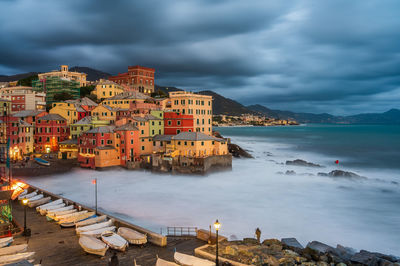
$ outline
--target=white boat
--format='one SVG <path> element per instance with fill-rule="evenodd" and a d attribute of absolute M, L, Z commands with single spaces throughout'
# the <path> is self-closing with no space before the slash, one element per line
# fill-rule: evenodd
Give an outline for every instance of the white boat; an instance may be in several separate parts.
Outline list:
<path fill-rule="evenodd" d="M 138 232 L 130 228 L 124 227 L 120 227 L 118 230 L 118 234 L 128 241 L 131 244 L 138 245 L 142 245 L 146 243 L 147 243 L 147 236 L 144 234 Z"/>
<path fill-rule="evenodd" d="M 59 216 L 62 215 L 71 214 L 77 212 L 77 209 L 71 209 L 69 210 L 68 210 L 57 212 L 50 214 L 46 215 L 46 219 L 49 221 L 54 221 L 55 218 L 58 214 Z"/>
<path fill-rule="evenodd" d="M 34 196 L 30 198 L 29 197 L 29 202 L 34 201 L 35 201 L 44 197 L 44 195 L 42 194 L 38 194 Z"/>
<path fill-rule="evenodd" d="M 86 219 L 94 217 L 95 213 L 93 212 L 89 212 L 84 214 L 83 214 L 79 216 L 73 218 L 73 219 L 66 221 L 60 222 L 60 226 L 63 227 L 75 227 L 75 224 L 78 222 L 86 220 Z"/>
<path fill-rule="evenodd" d="M 102 216 L 92 218 L 82 221 L 76 223 L 75 226 L 78 227 L 76 228 L 81 227 L 94 224 L 97 223 L 99 223 L 104 221 L 108 218 L 107 217 L 106 215 L 102 215 Z"/>
<path fill-rule="evenodd" d="M 42 208 L 50 207 L 49 206 L 57 205 L 63 203 L 63 200 L 61 199 L 57 199 L 59 200 L 51 201 L 48 203 L 41 205 L 37 207 L 36 206 L 36 210 L 39 212 Z"/>
<path fill-rule="evenodd" d="M 112 226 L 114 222 L 114 220 L 112 219 L 109 220 L 101 223 L 98 223 L 81 227 L 77 228 L 76 229 L 76 233 L 79 234 L 86 231 L 90 231 L 106 227 Z"/>
<path fill-rule="evenodd" d="M 117 234 L 111 231 L 105 231 L 101 234 L 101 238 L 110 248 L 122 251 L 125 251 L 128 245 L 128 243 L 124 238 Z"/>
<path fill-rule="evenodd" d="M 18 197 L 18 200 L 27 199 L 29 199 L 37 195 L 37 190 L 33 192 L 25 195 L 21 196 Z"/>
<path fill-rule="evenodd" d="M 61 203 L 56 205 L 51 205 L 40 209 L 40 211 L 39 211 L 41 215 L 44 215 L 50 211 L 58 209 L 65 207 L 65 203 Z"/>
<path fill-rule="evenodd" d="M 73 223 L 73 227 L 75 225 L 75 221 L 76 222 L 86 219 L 95 215 L 95 212 L 82 211 L 80 212 L 70 214 L 73 216 L 62 219 L 61 218 L 58 222 L 59 224 L 64 223 Z"/>
<path fill-rule="evenodd" d="M 51 210 L 47 212 L 47 216 L 53 217 L 57 216 L 61 216 L 67 214 L 75 212 L 77 212 L 77 209 L 73 209 L 75 208 L 71 205 L 69 206 L 68 206 L 54 210 Z"/>
<path fill-rule="evenodd" d="M 24 260 L 28 260 L 33 258 L 35 254 L 35 252 L 22 252 L 24 253 L 20 253 L 9 255 L 0 256 L 0 265 L 2 265 L 14 263 L 19 262 Z"/>
<path fill-rule="evenodd" d="M 44 197 L 46 198 L 42 198 L 34 201 L 30 201 L 28 202 L 28 206 L 32 208 L 33 207 L 35 207 L 42 204 L 49 202 L 51 199 L 51 197 Z"/>
<path fill-rule="evenodd" d="M 100 240 L 90 236 L 81 236 L 79 239 L 79 243 L 82 248 L 83 248 L 85 252 L 101 256 L 105 256 L 106 252 L 108 248 L 107 244 L 106 244 Z"/>
<path fill-rule="evenodd" d="M 110 231 L 114 232 L 116 229 L 116 227 L 114 226 L 109 226 L 111 227 L 106 227 L 90 231 L 86 231 L 81 233 L 80 235 L 87 235 L 99 238 L 100 237 L 102 236 L 100 235 L 106 231 Z"/>
<path fill-rule="evenodd" d="M 173 262 L 171 262 L 166 260 L 160 259 L 157 255 L 157 259 L 156 264 L 155 266 L 179 266 L 179 265 Z"/>
<path fill-rule="evenodd" d="M 174 255 L 174 259 L 177 264 L 184 266 L 215 266 L 215 262 L 203 259 L 193 256 L 177 252 L 175 252 Z"/>
<path fill-rule="evenodd" d="M 21 244 L 19 245 L 15 245 L 7 247 L 0 248 L 0 256 L 14 254 L 24 252 L 27 250 L 28 244 Z"/>
<path fill-rule="evenodd" d="M 79 215 L 83 213 L 87 213 L 88 211 L 86 210 L 84 211 L 77 212 L 70 214 L 60 215 L 56 215 L 54 218 L 55 221 L 58 221 L 74 217 L 74 216 Z"/>
<path fill-rule="evenodd" d="M 13 242 L 13 237 L 7 237 L 3 238 L 0 238 L 0 248 L 8 246 Z"/>

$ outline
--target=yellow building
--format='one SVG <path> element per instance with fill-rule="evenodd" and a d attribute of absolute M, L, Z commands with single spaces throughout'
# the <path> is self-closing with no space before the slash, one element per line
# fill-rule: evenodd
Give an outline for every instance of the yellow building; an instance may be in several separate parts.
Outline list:
<path fill-rule="evenodd" d="M 67 102 L 61 102 L 53 103 L 52 105 L 52 109 L 50 109 L 49 113 L 52 114 L 58 114 L 67 120 L 67 124 L 69 125 L 75 123 L 79 120 L 78 117 L 78 111 L 85 112 L 84 110 L 80 110 L 80 108 L 77 104 L 66 101 Z"/>
<path fill-rule="evenodd" d="M 78 151 L 79 149 L 77 139 L 69 139 L 59 143 L 59 146 L 58 159 L 76 159 L 78 155 Z"/>
<path fill-rule="evenodd" d="M 112 97 L 105 100 L 100 103 L 103 105 L 107 105 L 116 108 L 126 109 L 130 109 L 131 104 L 136 103 L 143 103 L 147 100 L 153 101 L 152 98 L 142 93 L 136 91 L 133 91 L 129 92 L 125 92 Z"/>
<path fill-rule="evenodd" d="M 141 155 L 147 155 L 152 153 L 153 151 L 153 140 L 150 134 L 150 128 L 149 124 L 150 122 L 147 118 L 135 116 L 136 117 L 132 117 L 133 121 L 133 125 L 137 127 L 139 130 L 139 144 L 140 148 L 139 153 Z"/>
<path fill-rule="evenodd" d="M 200 132 L 183 132 L 174 136 L 158 135 L 154 137 L 153 146 L 153 150 L 156 152 L 161 152 L 172 155 L 173 157 L 177 156 L 196 157 L 204 157 L 216 155 L 228 155 L 228 144 L 226 139 L 217 138 Z"/>
<path fill-rule="evenodd" d="M 77 139 L 81 134 L 81 133 L 97 127 L 106 126 L 110 125 L 110 121 L 106 120 L 99 120 L 98 117 L 86 116 L 77 122 L 73 124 L 70 125 L 70 134 L 72 139 Z"/>
<path fill-rule="evenodd" d="M 113 146 L 109 145 L 105 146 L 96 147 L 94 152 L 95 154 L 95 167 L 97 168 L 101 168 L 113 166 L 119 166 L 120 164 L 120 156 L 119 158 L 120 153 L 118 149 Z"/>
<path fill-rule="evenodd" d="M 208 135 L 212 135 L 212 96 L 202 95 L 189 92 L 181 91 L 177 91 L 175 92 L 170 92 L 169 97 L 171 100 L 171 108 L 174 112 L 178 112 L 184 115 L 193 115 L 194 122 L 193 125 L 196 132 L 201 132 Z"/>
<path fill-rule="evenodd" d="M 105 80 L 101 79 L 96 85 L 95 89 L 90 93 L 96 96 L 98 100 L 102 100 L 110 98 L 115 96 L 124 92 L 124 91 L 123 87 L 114 82 L 107 80 Z"/>
<path fill-rule="evenodd" d="M 68 66 L 66 65 L 60 65 L 60 70 L 56 70 L 49 72 L 43 73 L 38 75 L 39 80 L 44 79 L 48 77 L 56 77 L 65 78 L 79 82 L 81 87 L 86 86 L 87 82 L 86 81 L 87 74 L 86 73 L 74 72 L 69 71 Z"/>
<path fill-rule="evenodd" d="M 97 119 L 101 120 L 105 120 L 110 121 L 110 124 L 114 124 L 116 120 L 116 118 L 117 110 L 107 105 L 103 104 L 98 106 L 91 111 L 91 116 L 93 117 L 97 117 Z"/>

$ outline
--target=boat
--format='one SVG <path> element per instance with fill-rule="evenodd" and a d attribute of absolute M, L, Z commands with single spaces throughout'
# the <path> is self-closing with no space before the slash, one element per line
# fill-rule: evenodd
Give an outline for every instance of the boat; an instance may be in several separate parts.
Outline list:
<path fill-rule="evenodd" d="M 50 216 L 55 216 L 60 213 L 64 211 L 66 211 L 74 209 L 74 206 L 72 205 L 68 205 L 70 206 L 65 206 L 55 209 L 53 209 L 47 210 L 47 215 Z M 75 210 L 77 210 L 76 208 Z"/>
<path fill-rule="evenodd" d="M 35 162 L 39 164 L 40 165 L 46 166 L 50 166 L 50 162 L 47 161 L 41 158 L 34 158 Z"/>
<path fill-rule="evenodd" d="M 88 236 L 81 236 L 79 239 L 79 243 L 82 248 L 83 248 L 85 252 L 101 256 L 105 256 L 106 252 L 108 249 L 108 245 L 103 242 L 100 240 L 94 237 Z"/>
<path fill-rule="evenodd" d="M 154 266 L 179 266 L 179 265 L 173 262 L 172 262 L 162 259 L 159 258 L 157 254 L 157 258 L 156 265 Z"/>
<path fill-rule="evenodd" d="M 24 196 L 20 196 L 19 195 L 18 200 L 29 199 L 32 197 L 36 196 L 37 194 L 37 190 L 35 190 L 35 191 L 28 194 L 22 195 Z"/>
<path fill-rule="evenodd" d="M 0 256 L 14 254 L 24 252 L 27 250 L 28 244 L 21 244 L 19 245 L 15 245 L 7 247 L 0 248 Z"/>
<path fill-rule="evenodd" d="M 125 251 L 128 245 L 128 242 L 122 237 L 114 232 L 110 231 L 104 231 L 101 235 L 101 237 L 102 241 L 106 243 L 110 248 L 115 249 L 121 251 Z"/>
<path fill-rule="evenodd" d="M 177 252 L 175 252 L 174 255 L 174 259 L 177 264 L 184 266 L 215 266 L 215 262 L 203 259 L 193 256 Z"/>
<path fill-rule="evenodd" d="M 44 197 L 44 195 L 42 194 L 38 194 L 34 196 L 29 198 L 29 203 L 31 201 L 35 201 Z"/>
<path fill-rule="evenodd" d="M 33 207 L 35 207 L 42 204 L 49 202 L 51 199 L 51 197 L 44 197 L 46 198 L 42 198 L 34 201 L 30 201 L 28 202 L 28 206 L 32 208 Z"/>
<path fill-rule="evenodd" d="M 59 224 L 63 223 L 65 223 L 63 224 L 72 222 L 74 227 L 76 221 L 77 222 L 86 219 L 95 215 L 95 212 L 82 211 L 80 212 L 72 213 L 71 215 L 73 216 L 65 218 L 64 219 L 60 219 L 58 222 Z"/>
<path fill-rule="evenodd" d="M 63 202 L 63 200 L 62 199 L 58 199 L 54 201 L 51 201 L 48 203 L 41 205 L 37 207 L 36 208 L 37 211 L 39 212 L 41 209 L 55 205 L 62 204 Z"/>
<path fill-rule="evenodd" d="M 71 218 L 77 215 L 84 214 L 82 213 L 86 213 L 89 211 L 85 210 L 87 211 L 74 212 L 76 213 L 61 215 L 56 215 L 54 218 L 55 221 L 60 221 L 66 219 Z"/>
<path fill-rule="evenodd" d="M 39 211 L 41 215 L 44 215 L 50 211 L 56 210 L 61 208 L 65 207 L 65 203 L 60 203 L 62 204 L 53 205 L 47 206 L 49 207 L 45 207 L 41 209 L 39 210 L 41 211 Z"/>
<path fill-rule="evenodd" d="M 75 219 L 70 221 L 67 221 L 60 223 L 61 228 L 62 227 L 75 227 L 76 222 L 78 222 L 86 220 L 95 216 L 95 215 L 89 212 L 89 213 L 84 214 L 81 216 L 76 217 Z"/>
<path fill-rule="evenodd" d="M 81 227 L 94 224 L 97 223 L 99 223 L 104 221 L 108 218 L 107 217 L 106 215 L 102 215 L 102 216 L 92 218 L 82 221 L 76 223 L 75 226 L 78 227 L 76 228 Z"/>
<path fill-rule="evenodd" d="M 22 252 L 24 253 L 20 253 L 8 255 L 0 256 L 0 265 L 15 263 L 25 260 L 33 259 L 35 252 Z"/>
<path fill-rule="evenodd" d="M 105 227 L 98 229 L 97 229 L 90 231 L 86 231 L 79 234 L 82 235 L 87 235 L 99 238 L 100 237 L 102 236 L 100 235 L 106 231 L 110 231 L 114 232 L 116 229 L 116 227 L 114 226 L 108 226 L 110 227 Z"/>
<path fill-rule="evenodd" d="M 0 238 L 0 248 L 8 246 L 13 242 L 13 237 L 7 237 L 3 238 Z"/>
<path fill-rule="evenodd" d="M 46 215 L 47 222 L 48 221 L 54 221 L 56 216 L 58 215 L 58 216 L 62 215 L 71 214 L 77 212 L 77 209 L 69 209 L 71 210 L 67 210 L 53 213 L 50 215 L 51 214 Z"/>
<path fill-rule="evenodd" d="M 101 223 L 97 223 L 90 225 L 85 226 L 77 228 L 76 229 L 76 233 L 79 234 L 86 231 L 90 231 L 106 227 L 112 226 L 114 222 L 114 220 L 112 219 L 109 220 Z"/>
<path fill-rule="evenodd" d="M 147 243 L 147 236 L 144 234 L 138 232 L 130 228 L 124 227 L 120 227 L 118 230 L 118 234 L 128 241 L 131 244 L 138 245 L 142 245 Z"/>

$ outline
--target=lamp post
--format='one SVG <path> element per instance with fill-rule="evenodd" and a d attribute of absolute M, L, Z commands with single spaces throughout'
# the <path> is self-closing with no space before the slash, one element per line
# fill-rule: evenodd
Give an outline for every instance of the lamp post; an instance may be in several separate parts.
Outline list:
<path fill-rule="evenodd" d="M 25 198 L 22 201 L 22 202 L 24 206 L 24 230 L 22 234 L 24 236 L 31 236 L 31 230 L 28 228 L 27 227 L 26 222 L 27 218 L 26 220 L 26 215 L 27 205 L 29 201 L 29 199 Z"/>
<path fill-rule="evenodd" d="M 218 251 L 218 232 L 221 225 L 218 221 L 218 218 L 214 224 L 214 225 L 216 232 L 216 266 L 219 266 Z"/>

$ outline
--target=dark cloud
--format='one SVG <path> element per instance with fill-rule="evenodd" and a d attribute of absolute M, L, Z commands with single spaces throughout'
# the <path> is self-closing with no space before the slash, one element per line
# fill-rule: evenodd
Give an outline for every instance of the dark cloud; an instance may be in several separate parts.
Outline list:
<path fill-rule="evenodd" d="M 210 89 L 246 104 L 262 103 L 269 107 L 299 111 L 342 113 L 384 111 L 390 108 L 400 108 L 400 21 L 398 17 L 400 2 L 392 1 L 275 1 L 185 1 L 181 0 L 161 1 L 101 1 L 79 0 L 62 1 L 44 0 L 40 1 L 24 0 L 0 1 L 0 7 L 3 12 L 0 21 L 0 74 L 11 74 L 28 71 L 46 71 L 57 68 L 61 64 L 88 66 L 112 73 L 125 72 L 128 65 L 140 64 L 157 68 L 157 84 L 181 87 L 192 90 Z"/>

